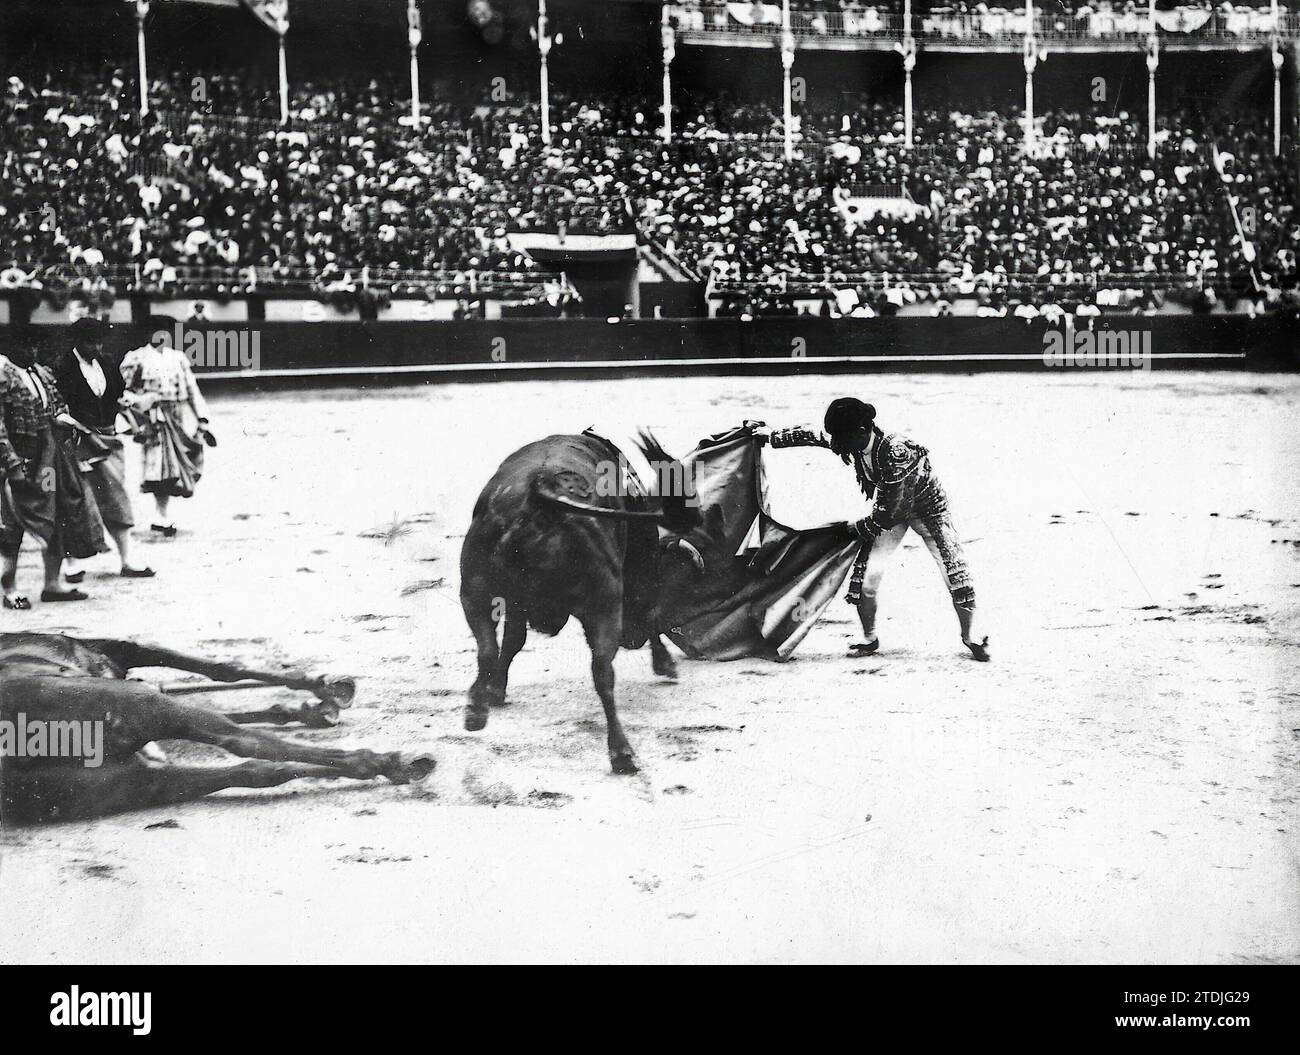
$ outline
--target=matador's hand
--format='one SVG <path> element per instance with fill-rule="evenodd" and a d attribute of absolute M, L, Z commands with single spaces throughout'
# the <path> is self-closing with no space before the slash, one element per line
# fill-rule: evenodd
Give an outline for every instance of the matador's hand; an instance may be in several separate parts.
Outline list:
<path fill-rule="evenodd" d="M 868 516 L 858 521 L 853 525 L 853 529 L 858 538 L 864 542 L 872 542 L 879 536 L 883 529 L 872 517 Z"/>

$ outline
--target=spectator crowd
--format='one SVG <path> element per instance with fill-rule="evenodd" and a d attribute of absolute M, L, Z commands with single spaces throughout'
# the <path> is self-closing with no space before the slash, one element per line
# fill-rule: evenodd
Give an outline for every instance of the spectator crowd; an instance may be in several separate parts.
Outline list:
<path fill-rule="evenodd" d="M 828 109 L 801 108 L 794 160 L 781 152 L 779 115 L 769 106 L 728 96 L 678 100 L 672 143 L 660 142 L 657 107 L 644 97 L 552 98 L 552 142 L 542 143 L 539 108 L 525 98 L 490 107 L 439 101 L 427 106 L 418 129 L 400 104 L 401 87 L 375 78 L 296 84 L 288 126 L 279 125 L 274 98 L 233 73 L 173 74 L 151 86 L 151 115 L 139 119 L 128 74 L 97 68 L 8 77 L 0 133 L 0 287 L 53 297 L 74 282 L 82 296 L 110 299 L 124 289 L 235 292 L 298 283 L 328 297 L 411 292 L 450 297 L 499 285 L 539 286 L 546 278 L 510 238 L 514 232 L 635 233 L 719 291 L 738 298 L 867 287 L 896 299 L 944 299 L 967 288 L 1012 298 L 1021 287 L 1100 290 L 1135 299 L 1148 290 L 1288 290 L 1296 286 L 1295 166 L 1274 156 L 1266 114 L 1237 113 L 1227 121 L 1176 110 L 1162 114 L 1155 159 L 1146 156 L 1144 120 L 1124 112 L 1047 111 L 1027 140 L 1022 115 L 1002 104 L 917 111 L 915 149 L 905 150 L 902 115 L 869 98 Z"/>

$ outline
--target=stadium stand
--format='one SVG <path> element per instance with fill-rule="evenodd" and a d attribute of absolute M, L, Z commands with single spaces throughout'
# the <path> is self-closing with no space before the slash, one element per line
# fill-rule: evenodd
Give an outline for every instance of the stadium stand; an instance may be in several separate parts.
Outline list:
<path fill-rule="evenodd" d="M 1296 178 L 1292 137 L 1274 157 L 1267 113 L 1207 114 L 1187 107 L 1162 110 L 1155 158 L 1147 157 L 1141 116 L 1104 108 L 1040 111 L 1040 134 L 1027 144 L 1021 112 L 1001 99 L 916 109 L 916 147 L 906 150 L 898 105 L 870 97 L 800 107 L 795 155 L 782 155 L 779 106 L 720 91 L 679 95 L 672 142 L 660 142 L 654 92 L 551 93 L 552 143 L 543 144 L 536 99 L 516 94 L 494 106 L 445 98 L 427 104 L 418 130 L 394 101 L 402 96 L 400 78 L 345 73 L 295 82 L 287 126 L 278 121 L 278 103 L 235 70 L 205 69 L 206 98 L 197 107 L 189 95 L 195 69 L 161 71 L 150 86 L 151 113 L 138 116 L 130 70 L 64 62 L 7 75 L 0 132 L 0 174 L 8 191 L 0 205 L 0 288 L 51 299 L 76 294 L 106 300 L 135 291 L 238 293 L 279 288 L 311 291 L 322 297 L 463 296 L 472 289 L 535 297 L 555 278 L 512 242 L 512 234 L 540 231 L 598 235 L 631 232 L 708 287 L 723 313 L 879 314 L 924 301 L 938 314 L 955 295 L 974 295 L 994 315 L 1066 301 L 1140 311 L 1173 296 L 1201 308 L 1222 300 L 1256 311 L 1294 301 L 1297 273 Z M 750 30 L 769 28 L 767 4 L 679 8 L 679 26 L 701 13 Z M 825 32 L 880 6 L 798 3 L 799 14 L 827 20 Z M 1132 5 L 1055 4 L 1042 18 L 1075 20 L 1138 10 Z M 925 18 L 990 18 L 983 4 L 930 9 Z M 1227 26 L 1228 8 L 1199 7 Z"/>

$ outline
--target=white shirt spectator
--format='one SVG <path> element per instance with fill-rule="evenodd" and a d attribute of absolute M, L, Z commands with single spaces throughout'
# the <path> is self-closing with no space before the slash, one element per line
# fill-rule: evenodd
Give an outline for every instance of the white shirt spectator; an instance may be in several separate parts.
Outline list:
<path fill-rule="evenodd" d="M 226 263 L 230 265 L 237 264 L 239 257 L 239 244 L 229 236 L 225 236 L 217 242 L 214 248 L 220 258 Z"/>
<path fill-rule="evenodd" d="M 11 265 L 0 272 L 0 289 L 14 289 L 26 287 L 30 280 L 30 276 L 16 265 Z"/>
<path fill-rule="evenodd" d="M 201 228 L 194 228 L 186 237 L 183 244 L 183 251 L 186 256 L 197 256 L 201 248 L 211 242 L 211 235 L 205 230 Z"/>
<path fill-rule="evenodd" d="M 104 262 L 103 252 L 93 246 L 85 248 L 74 246 L 70 252 L 70 260 L 74 263 L 80 262 L 89 267 L 100 267 Z"/>

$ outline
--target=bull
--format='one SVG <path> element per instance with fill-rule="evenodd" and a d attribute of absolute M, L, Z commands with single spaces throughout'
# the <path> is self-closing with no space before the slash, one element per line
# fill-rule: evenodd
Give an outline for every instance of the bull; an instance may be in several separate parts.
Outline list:
<path fill-rule="evenodd" d="M 654 674 L 673 679 L 676 666 L 662 639 L 658 589 L 666 577 L 703 572 L 703 561 L 698 550 L 682 536 L 700 523 L 700 515 L 687 494 L 655 494 L 663 488 L 601 487 L 610 477 L 610 466 L 623 464 L 619 449 L 600 436 L 553 435 L 521 448 L 504 461 L 479 495 L 461 553 L 461 604 L 477 645 L 477 676 L 469 690 L 463 726 L 471 732 L 485 727 L 490 707 L 504 704 L 510 665 L 525 643 L 528 628 L 555 636 L 573 616 L 581 623 L 591 652 L 592 679 L 606 716 L 609 758 L 615 774 L 637 773 L 636 760 L 617 716 L 613 660 L 619 648 L 637 649 L 650 640 Z M 644 432 L 639 446 L 651 463 L 671 470 L 662 476 L 682 480 L 681 466 Z M 497 627 L 504 624 L 499 645 Z"/>

